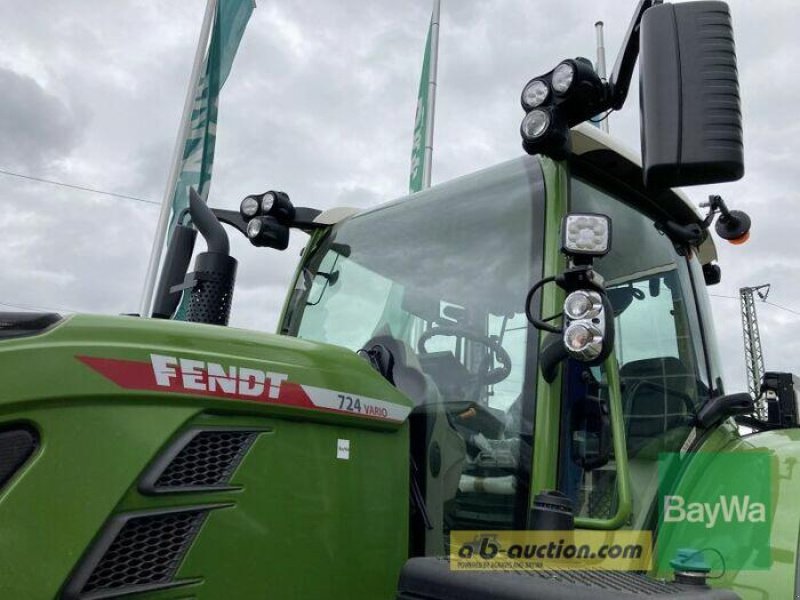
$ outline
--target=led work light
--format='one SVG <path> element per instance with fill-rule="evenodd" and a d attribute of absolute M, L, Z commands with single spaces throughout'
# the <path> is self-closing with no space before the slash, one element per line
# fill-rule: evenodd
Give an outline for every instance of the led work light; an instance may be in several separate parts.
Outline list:
<path fill-rule="evenodd" d="M 282 250 L 288 246 L 289 234 L 289 228 L 274 218 L 269 216 L 256 216 L 249 221 L 247 225 L 247 237 L 254 246 L 261 247 L 270 247 Z"/>
<path fill-rule="evenodd" d="M 570 319 L 590 319 L 596 317 L 602 309 L 602 300 L 598 292 L 593 291 L 579 290 L 568 295 L 564 304 L 564 314 Z"/>
<path fill-rule="evenodd" d="M 555 92 L 563 95 L 569 90 L 575 77 L 575 68 L 571 62 L 565 61 L 558 65 L 553 72 L 552 79 L 552 86 Z"/>
<path fill-rule="evenodd" d="M 534 109 L 525 116 L 521 125 L 521 132 L 524 140 L 533 141 L 543 136 L 547 131 L 551 123 L 551 117 L 549 111 L 542 109 Z"/>
<path fill-rule="evenodd" d="M 571 257 L 578 256 L 601 257 L 609 252 L 611 240 L 611 222 L 608 216 L 596 214 L 578 214 L 574 213 L 566 216 L 562 224 L 562 252 Z"/>
<path fill-rule="evenodd" d="M 568 295 L 564 303 L 563 310 L 565 321 L 563 333 L 563 340 L 566 351 L 570 356 L 583 362 L 592 362 L 605 357 L 610 349 L 606 347 L 606 324 L 607 304 L 599 292 L 591 290 L 576 290 Z"/>
<path fill-rule="evenodd" d="M 591 62 L 587 58 L 579 57 L 562 61 L 552 71 L 529 81 L 523 89 L 521 96 L 521 105 L 526 114 L 522 122 L 521 131 L 524 150 L 530 154 L 542 153 L 557 159 L 563 158 L 569 151 L 569 129 L 609 108 L 609 90 L 607 85 L 597 74 Z"/>
<path fill-rule="evenodd" d="M 571 324 L 564 330 L 564 341 L 567 351 L 572 357 L 585 362 L 589 362 L 598 358 L 601 354 L 603 350 L 603 336 L 601 331 L 589 321 L 578 321 Z"/>
<path fill-rule="evenodd" d="M 525 110 L 529 111 L 542 105 L 548 98 L 550 94 L 550 88 L 547 82 L 542 79 L 534 79 L 527 84 L 523 90 L 521 98 L 522 105 Z"/>
<path fill-rule="evenodd" d="M 259 211 L 260 206 L 259 202 L 255 197 L 251 196 L 246 196 L 242 201 L 240 205 L 240 213 L 244 219 L 248 219 L 253 217 L 257 215 Z"/>
<path fill-rule="evenodd" d="M 270 216 L 275 218 L 284 223 L 290 222 L 295 216 L 295 210 L 287 194 L 277 191 L 268 191 L 264 193 L 246 196 L 240 206 L 240 213 L 245 220 L 249 220 L 256 216 Z"/>

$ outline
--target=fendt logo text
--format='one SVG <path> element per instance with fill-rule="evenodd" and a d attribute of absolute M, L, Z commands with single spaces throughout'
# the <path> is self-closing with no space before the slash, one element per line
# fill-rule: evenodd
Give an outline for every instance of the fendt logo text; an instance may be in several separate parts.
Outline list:
<path fill-rule="evenodd" d="M 714 503 L 708 502 L 688 502 L 681 496 L 676 495 L 664 497 L 663 521 L 674 523 L 678 522 L 703 523 L 707 529 L 714 527 L 720 518 L 726 523 L 738 522 L 743 523 L 747 521 L 753 523 L 766 522 L 766 508 L 764 503 L 751 501 L 750 496 L 719 496 L 718 501 Z"/>
<path fill-rule="evenodd" d="M 271 399 L 279 398 L 282 383 L 287 380 L 288 375 L 283 373 L 267 372 L 252 368 L 232 366 L 225 368 L 221 364 L 155 354 L 151 354 L 150 358 L 154 376 L 157 385 L 171 389 L 180 388 L 187 390 L 215 392 L 220 392 L 231 396 L 257 398 L 265 395 Z"/>

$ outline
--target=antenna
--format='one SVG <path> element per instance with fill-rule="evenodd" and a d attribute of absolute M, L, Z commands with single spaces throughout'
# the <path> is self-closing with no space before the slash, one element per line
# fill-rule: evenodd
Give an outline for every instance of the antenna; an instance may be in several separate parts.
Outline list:
<path fill-rule="evenodd" d="M 604 41 L 604 21 L 599 21 L 595 23 L 597 49 L 596 50 L 596 71 L 601 80 L 607 81 L 606 58 L 606 53 Z M 597 126 L 606 133 L 609 133 L 609 115 L 606 115 L 602 120 L 596 121 Z"/>

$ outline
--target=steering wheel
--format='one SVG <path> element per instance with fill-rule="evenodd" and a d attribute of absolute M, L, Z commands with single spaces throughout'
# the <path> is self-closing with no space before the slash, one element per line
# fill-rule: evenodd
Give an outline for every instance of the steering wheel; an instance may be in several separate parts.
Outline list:
<path fill-rule="evenodd" d="M 478 373 L 481 382 L 486 385 L 496 384 L 507 378 L 511 371 L 512 362 L 510 356 L 500 343 L 498 338 L 483 335 L 461 327 L 453 326 L 438 326 L 427 330 L 420 337 L 417 344 L 417 349 L 420 355 L 425 355 L 429 354 L 425 347 L 426 342 L 435 336 L 450 336 L 463 338 L 483 345 L 489 349 L 494 355 L 501 366 L 492 369 L 486 368 L 484 372 Z"/>

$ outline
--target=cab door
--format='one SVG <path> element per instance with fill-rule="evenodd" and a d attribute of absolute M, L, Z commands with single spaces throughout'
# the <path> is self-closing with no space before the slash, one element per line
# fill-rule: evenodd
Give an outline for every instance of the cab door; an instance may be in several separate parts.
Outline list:
<path fill-rule="evenodd" d="M 632 514 L 625 524 L 637 529 L 652 527 L 658 488 L 658 453 L 679 452 L 689 438 L 695 413 L 713 392 L 692 275 L 698 271 L 697 256 L 692 250 L 678 251 L 670 240 L 656 229 L 654 221 L 638 208 L 643 200 L 620 186 L 601 185 L 575 174 L 570 181 L 569 212 L 603 213 L 612 219 L 612 250 L 594 263 L 596 271 L 604 277 L 615 316 L 614 354 L 620 379 L 624 434 L 632 499 Z M 572 497 L 578 522 L 587 525 L 611 519 L 619 508 L 617 461 L 609 444 L 602 413 L 609 401 L 609 378 L 605 366 L 590 368 L 569 359 L 563 368 L 558 488 Z"/>

